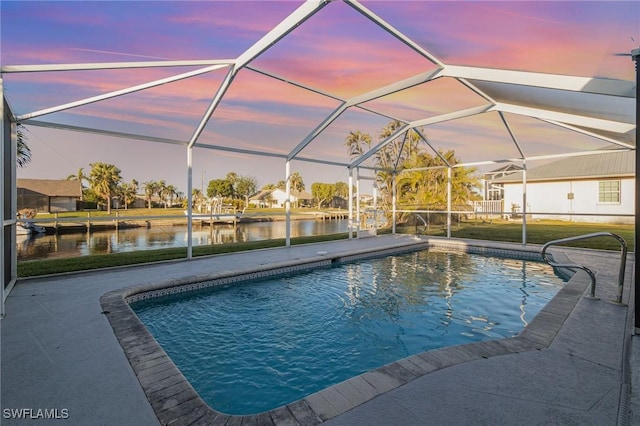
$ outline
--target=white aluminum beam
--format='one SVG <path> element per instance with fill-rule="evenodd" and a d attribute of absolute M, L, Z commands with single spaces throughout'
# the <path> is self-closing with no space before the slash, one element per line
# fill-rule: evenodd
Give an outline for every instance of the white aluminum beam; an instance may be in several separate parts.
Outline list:
<path fill-rule="evenodd" d="M 304 3 L 277 25 L 258 41 L 237 58 L 236 64 L 238 69 L 245 67 L 250 62 L 272 46 L 312 16 L 329 3 L 329 0 L 309 0 Z"/>
<path fill-rule="evenodd" d="M 555 121 L 577 126 L 584 127 L 622 134 L 629 132 L 635 129 L 635 125 L 631 124 L 571 114 L 537 108 L 523 106 L 506 103 L 498 103 L 490 109 L 492 110 L 506 112 L 538 118 L 544 120 L 548 120 Z"/>
<path fill-rule="evenodd" d="M 188 146 L 191 147 L 195 144 L 202 133 L 212 115 L 230 86 L 237 72 L 235 67 L 231 67 L 215 94 L 209 106 L 205 112 L 189 141 Z"/>
<path fill-rule="evenodd" d="M 359 167 L 359 165 L 365 161 L 373 155 L 378 151 L 391 142 L 397 137 L 409 129 L 410 127 L 409 125 L 405 125 L 395 130 L 391 135 L 379 142 L 376 146 L 372 148 L 357 159 L 352 162 L 350 167 L 353 168 Z"/>
<path fill-rule="evenodd" d="M 136 134 L 104 130 L 63 124 L 46 122 L 35 120 L 26 120 L 23 124 L 32 126 L 87 133 L 120 138 L 131 140 L 138 140 L 163 143 L 182 146 L 188 146 L 187 141 Z M 286 159 L 286 154 L 275 153 L 217 145 L 212 145 L 204 143 L 198 142 L 193 147 L 250 155 Z M 337 166 L 342 167 L 347 167 L 348 163 L 335 162 L 327 160 L 297 157 L 296 160 Z"/>
<path fill-rule="evenodd" d="M 311 92 L 333 99 L 337 101 L 346 103 L 347 100 L 338 96 L 322 90 L 290 79 L 252 66 L 247 65 L 244 68 L 275 79 Z M 405 122 L 403 119 L 383 113 L 362 105 L 353 105 L 357 108 L 367 112 L 372 113 L 391 120 Z"/>
<path fill-rule="evenodd" d="M 236 61 L 232 59 L 222 59 L 220 60 L 193 60 L 171 61 L 153 61 L 131 62 L 84 63 L 66 64 L 17 65 L 8 65 L 0 67 L 0 73 L 16 73 L 39 72 L 70 71 L 100 70 L 113 69 L 153 68 L 162 67 L 204 66 L 219 65 L 232 65 Z"/>
<path fill-rule="evenodd" d="M 416 52 L 434 64 L 438 65 L 439 67 L 443 67 L 444 65 L 441 61 L 405 35 L 392 26 L 376 14 L 355 0 L 345 0 L 346 3 L 365 16 L 380 27 Z"/>
<path fill-rule="evenodd" d="M 324 96 L 341 102 L 345 102 L 345 100 L 333 94 L 327 92 L 301 83 L 279 75 L 248 65 L 244 67 L 244 68 L 266 76 L 283 82 L 303 89 Z"/>
<path fill-rule="evenodd" d="M 196 143 L 193 147 L 215 150 L 220 151 L 231 152 L 241 154 L 251 155 L 267 157 L 280 158 L 286 159 L 287 158 L 286 154 L 272 153 L 264 151 L 260 151 L 240 148 L 235 148 L 226 146 L 216 145 L 210 145 L 202 143 Z"/>
<path fill-rule="evenodd" d="M 422 132 L 422 131 L 414 127 L 413 130 L 427 145 L 434 153 L 437 156 L 445 163 L 447 167 L 453 167 L 436 148 L 431 145 L 426 136 Z"/>
<path fill-rule="evenodd" d="M 456 111 L 451 113 L 444 114 L 420 120 L 414 121 L 409 124 L 411 128 L 426 126 L 472 116 L 484 113 L 491 110 L 494 107 L 491 105 L 481 105 L 483 106 L 473 107 L 468 109 Z"/>
<path fill-rule="evenodd" d="M 344 103 L 342 103 L 328 116 L 310 133 L 288 154 L 288 159 L 292 159 L 301 151 L 323 131 L 336 119 L 347 109 L 347 105 Z"/>
<path fill-rule="evenodd" d="M 348 167 L 349 163 L 344 162 L 344 163 L 340 162 L 310 158 L 297 156 L 296 155 L 295 160 L 298 161 L 309 162 L 328 165 L 343 167 Z"/>
<path fill-rule="evenodd" d="M 570 125 L 551 120 L 541 120 L 546 122 L 569 130 L 587 135 L 591 137 L 597 138 L 607 142 L 631 149 L 635 149 L 635 145 L 631 144 L 598 134 L 598 133 L 588 131 L 575 126 Z"/>
<path fill-rule="evenodd" d="M 24 114 L 16 117 L 16 121 L 20 121 L 45 115 L 97 102 L 136 92 L 196 76 L 228 66 L 226 65 L 215 65 L 208 67 L 173 76 L 138 85 L 118 90 L 60 105 Z"/>
<path fill-rule="evenodd" d="M 634 82 L 621 80 L 571 76 L 508 70 L 460 66 L 446 65 L 442 71 L 442 76 L 466 79 L 536 87 L 569 91 L 627 97 L 634 97 Z"/>
<path fill-rule="evenodd" d="M 183 146 L 188 146 L 187 142 L 178 140 L 144 135 L 113 131 L 64 124 L 47 122 L 35 120 L 27 120 L 22 122 L 22 124 L 32 126 L 56 129 L 95 134 L 119 138 L 139 140 L 164 143 Z"/>
<path fill-rule="evenodd" d="M 367 102 L 382 97 L 422 84 L 440 77 L 440 68 L 432 71 L 426 72 L 407 78 L 358 96 L 351 98 L 347 101 L 347 105 L 350 106 L 356 105 Z"/>
<path fill-rule="evenodd" d="M 512 140 L 518 151 L 523 160 L 524 159 L 526 158 L 520 145 L 516 137 L 507 121 L 502 112 L 498 112 L 499 115 Z"/>

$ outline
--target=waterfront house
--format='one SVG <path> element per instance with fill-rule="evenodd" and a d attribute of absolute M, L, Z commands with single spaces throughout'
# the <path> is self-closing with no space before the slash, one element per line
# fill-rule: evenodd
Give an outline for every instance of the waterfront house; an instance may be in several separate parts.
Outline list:
<path fill-rule="evenodd" d="M 17 210 L 32 209 L 38 212 L 46 212 L 50 213 L 68 211 L 76 211 L 78 202 L 81 198 L 82 190 L 80 181 L 44 179 L 17 179 Z"/>
<path fill-rule="evenodd" d="M 249 205 L 254 207 L 263 208 L 285 207 L 285 201 L 287 200 L 286 191 L 279 189 L 271 189 L 269 190 L 262 190 L 249 199 Z M 292 207 L 297 206 L 310 206 L 313 200 L 311 194 L 305 191 L 295 191 L 291 190 L 291 201 Z"/>

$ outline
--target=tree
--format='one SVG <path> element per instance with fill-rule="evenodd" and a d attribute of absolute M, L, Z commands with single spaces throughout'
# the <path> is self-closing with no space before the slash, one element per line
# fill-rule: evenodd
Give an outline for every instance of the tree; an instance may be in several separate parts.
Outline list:
<path fill-rule="evenodd" d="M 67 176 L 66 180 L 73 181 L 79 181 L 81 184 L 81 195 L 80 200 L 83 201 L 85 187 L 84 184 L 85 180 L 90 187 L 91 183 L 89 178 L 90 177 L 85 174 L 84 173 L 84 168 L 80 167 L 82 168 L 79 168 L 77 174 L 72 174 L 68 176 Z"/>
<path fill-rule="evenodd" d="M 231 197 L 234 198 L 239 195 L 237 191 L 237 185 L 242 177 L 237 174 L 238 173 L 232 172 L 228 172 L 225 177 L 225 178 L 230 184 L 232 188 L 232 192 Z"/>
<path fill-rule="evenodd" d="M 152 205 L 152 196 L 158 192 L 159 188 L 158 182 L 154 181 L 148 181 L 143 183 L 143 188 L 146 198 L 148 205 L 148 209 L 151 209 Z"/>
<path fill-rule="evenodd" d="M 226 179 L 216 179 L 210 181 L 207 188 L 207 195 L 209 198 L 218 197 L 232 197 L 233 193 L 233 187 L 230 182 Z"/>
<path fill-rule="evenodd" d="M 163 201 L 165 206 L 165 209 L 169 206 L 173 205 L 173 200 L 177 194 L 177 188 L 172 184 L 167 185 L 163 179 L 161 183 L 159 190 L 159 194 Z"/>
<path fill-rule="evenodd" d="M 335 185 L 335 196 L 340 197 L 346 199 L 348 199 L 349 192 L 349 188 L 347 183 L 345 182 L 336 182 Z"/>
<path fill-rule="evenodd" d="M 407 134 L 398 136 L 376 152 L 374 156 L 375 160 L 375 167 L 383 170 L 377 172 L 376 177 L 376 182 L 380 192 L 380 202 L 382 209 L 386 211 L 386 214 L 390 220 L 391 213 L 392 197 L 393 193 L 392 189 L 393 183 L 397 170 L 401 170 L 405 162 L 414 154 L 418 152 L 418 147 L 419 137 L 413 132 L 408 132 Z M 391 121 L 380 131 L 379 136 L 380 141 L 386 139 L 394 133 L 403 124 L 398 121 Z"/>
<path fill-rule="evenodd" d="M 370 149 L 371 143 L 371 137 L 369 134 L 358 131 L 351 131 L 345 140 L 345 145 L 347 145 L 350 158 L 353 159 L 357 158 L 361 156 Z"/>
<path fill-rule="evenodd" d="M 97 162 L 89 165 L 92 167 L 90 174 L 91 186 L 94 192 L 102 198 L 106 199 L 107 207 L 107 211 L 110 215 L 111 209 L 111 199 L 117 192 L 117 188 L 121 181 L 120 169 L 113 165 L 100 162 Z"/>
<path fill-rule="evenodd" d="M 257 192 L 258 185 L 256 177 L 245 176 L 236 177 L 235 185 L 235 189 L 236 195 L 241 196 L 245 198 L 245 207 L 248 207 L 249 203 L 249 197 Z"/>
<path fill-rule="evenodd" d="M 295 191 L 296 192 L 300 192 L 305 190 L 305 185 L 303 181 L 303 179 L 299 172 L 293 172 L 290 176 L 290 180 L 291 190 Z"/>
<path fill-rule="evenodd" d="M 166 197 L 167 185 L 165 181 L 165 180 L 160 180 L 156 182 L 156 192 L 160 199 L 166 210 L 167 207 Z"/>
<path fill-rule="evenodd" d="M 18 167 L 23 167 L 32 160 L 32 154 L 30 148 L 27 143 L 27 138 L 24 133 L 24 129 L 22 124 L 17 124 L 16 134 L 17 140 L 17 146 L 16 163 Z"/>
<path fill-rule="evenodd" d="M 134 179 L 129 183 L 122 183 L 119 188 L 119 193 L 121 197 L 125 207 L 125 209 L 128 209 L 128 205 L 135 201 L 138 189 L 138 182 Z"/>
<path fill-rule="evenodd" d="M 317 203 L 317 207 L 321 208 L 325 202 L 330 201 L 334 197 L 336 190 L 336 184 L 322 183 L 316 182 L 312 184 L 311 189 L 312 196 L 313 196 Z"/>
<path fill-rule="evenodd" d="M 272 193 L 270 192 L 264 196 L 264 201 L 269 207 L 273 207 L 273 202 L 274 204 L 275 200 Z"/>
<path fill-rule="evenodd" d="M 380 169 L 376 174 L 376 183 L 380 191 L 381 206 L 389 218 L 392 201 L 392 192 L 393 180 L 396 179 L 397 196 L 403 203 L 415 206 L 421 205 L 425 206 L 429 205 L 441 208 L 446 207 L 447 195 L 447 181 L 446 164 L 455 165 L 459 163 L 453 150 L 433 156 L 418 146 L 421 139 L 415 132 L 410 131 L 395 138 L 374 154 L 375 167 Z M 475 198 L 473 188 L 478 185 L 477 179 L 471 175 L 476 171 L 472 168 L 454 167 L 452 171 L 452 203 L 462 205 Z M 350 155 L 360 155 L 366 142 L 354 136 L 360 132 L 351 132 L 346 142 Z M 380 142 L 393 134 L 403 124 L 397 121 L 392 121 L 380 131 L 379 136 Z M 440 157 L 446 159 L 445 163 Z"/>
<path fill-rule="evenodd" d="M 296 196 L 295 200 L 296 200 L 294 204 L 297 209 L 298 205 L 298 201 L 300 193 L 305 190 L 305 186 L 302 177 L 299 172 L 294 172 L 289 176 L 290 182 L 290 188 L 292 193 Z"/>

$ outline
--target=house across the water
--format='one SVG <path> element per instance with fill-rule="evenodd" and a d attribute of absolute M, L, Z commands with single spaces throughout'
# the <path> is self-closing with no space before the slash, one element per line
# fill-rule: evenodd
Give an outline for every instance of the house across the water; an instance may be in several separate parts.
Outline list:
<path fill-rule="evenodd" d="M 80 181 L 44 179 L 17 179 L 17 210 L 28 209 L 32 209 L 38 212 L 46 212 L 50 213 L 68 211 L 77 211 L 77 205 L 81 198 L 82 192 Z"/>

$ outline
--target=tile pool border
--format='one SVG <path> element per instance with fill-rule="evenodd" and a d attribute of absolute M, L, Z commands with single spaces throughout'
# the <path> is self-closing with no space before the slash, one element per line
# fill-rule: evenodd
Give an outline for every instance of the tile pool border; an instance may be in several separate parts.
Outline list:
<path fill-rule="evenodd" d="M 317 256 L 307 259 L 264 265 L 241 272 L 223 271 L 217 274 L 184 278 L 165 282 L 128 287 L 106 293 L 100 299 L 103 310 L 136 376 L 160 423 L 164 425 L 195 424 L 225 425 L 251 423 L 270 425 L 289 424 L 313 425 L 321 423 L 426 374 L 457 364 L 503 355 L 543 349 L 549 346 L 588 286 L 587 280 L 576 276 L 565 285 L 520 334 L 511 338 L 447 347 L 417 354 L 394 362 L 354 377 L 289 404 L 260 414 L 243 416 L 223 414 L 210 407 L 198 394 L 128 305 L 136 301 L 238 282 L 327 266 L 336 262 L 345 262 L 430 248 L 529 260 L 540 260 L 539 249 L 532 247 L 513 248 L 506 244 L 461 241 L 423 239 L 411 244 L 339 253 L 317 252 Z"/>

